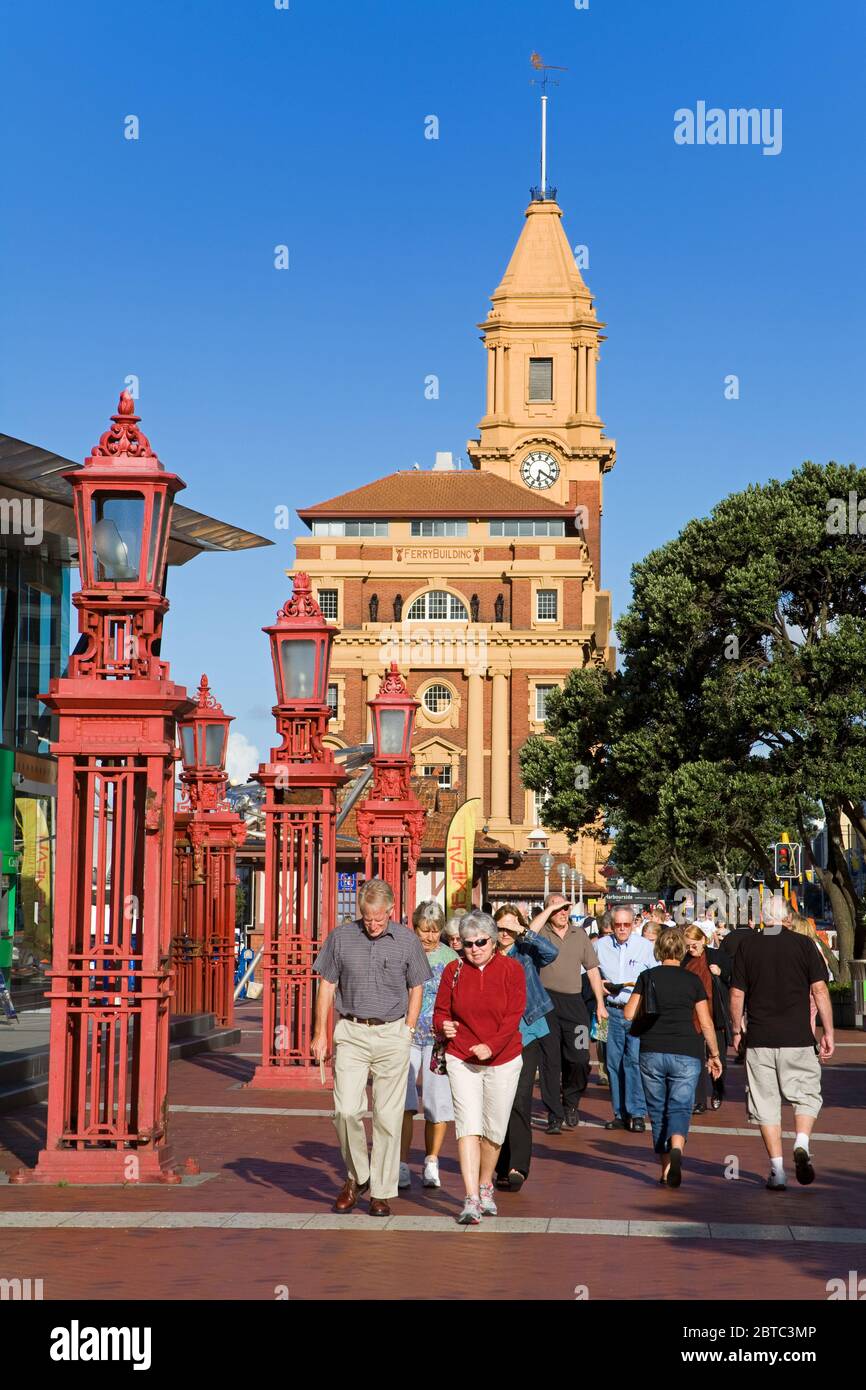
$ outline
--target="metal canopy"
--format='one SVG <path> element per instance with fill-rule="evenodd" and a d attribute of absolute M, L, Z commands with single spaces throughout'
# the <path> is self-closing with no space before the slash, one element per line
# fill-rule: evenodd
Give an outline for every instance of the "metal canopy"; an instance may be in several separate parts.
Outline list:
<path fill-rule="evenodd" d="M 72 508 L 72 489 L 61 473 L 82 465 L 40 447 L 0 433 L 0 497 L 9 498 L 38 497 L 44 501 L 43 526 L 46 542 L 54 538 L 52 549 L 63 560 L 73 564 L 77 558 L 76 530 Z M 176 503 L 173 509 L 168 555 L 168 564 L 181 565 L 203 552 L 233 552 L 274 544 L 270 540 Z"/>

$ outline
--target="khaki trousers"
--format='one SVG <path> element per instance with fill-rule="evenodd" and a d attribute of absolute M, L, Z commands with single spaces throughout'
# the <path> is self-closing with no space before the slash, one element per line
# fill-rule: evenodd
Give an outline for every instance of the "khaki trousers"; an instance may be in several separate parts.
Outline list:
<path fill-rule="evenodd" d="M 405 1104 L 412 1035 L 404 1019 L 380 1025 L 359 1024 L 341 1018 L 334 1030 L 334 1121 L 348 1173 L 360 1186 L 370 1180 L 370 1197 L 388 1201 L 397 1196 L 401 1131 Z M 373 1079 L 372 1100 L 373 1133 L 372 1156 L 368 1152 L 367 1137 L 362 1115 L 366 1107 L 366 1087 L 370 1073 Z"/>

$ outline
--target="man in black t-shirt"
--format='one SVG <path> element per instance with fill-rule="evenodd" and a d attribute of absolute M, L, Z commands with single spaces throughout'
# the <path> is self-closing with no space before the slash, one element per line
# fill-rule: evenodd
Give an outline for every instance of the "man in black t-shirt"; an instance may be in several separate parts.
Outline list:
<path fill-rule="evenodd" d="M 822 1103 L 820 1062 L 828 1060 L 834 1052 L 832 1011 L 824 961 L 812 940 L 786 929 L 791 919 L 789 906 L 775 895 L 765 910 L 765 930 L 744 936 L 734 956 L 730 1004 L 735 1048 L 740 1044 L 744 1008 L 748 1018 L 746 1041 L 747 1097 L 749 1117 L 759 1123 L 772 1168 L 766 1186 L 771 1190 L 784 1190 L 786 1182 L 782 1153 L 781 1106 L 784 1099 L 794 1106 L 796 1131 L 794 1158 L 797 1180 L 805 1186 L 815 1180 L 809 1139 Z M 810 999 L 814 999 L 823 1030 L 819 1049 L 810 1022 Z"/>

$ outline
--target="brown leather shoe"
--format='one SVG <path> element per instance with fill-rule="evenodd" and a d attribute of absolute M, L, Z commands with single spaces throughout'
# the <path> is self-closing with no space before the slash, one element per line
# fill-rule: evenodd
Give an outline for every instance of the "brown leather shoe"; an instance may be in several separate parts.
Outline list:
<path fill-rule="evenodd" d="M 374 1198 L 370 1200 L 369 1215 L 375 1217 L 390 1217 L 392 1213 L 388 1201 Z"/>
<path fill-rule="evenodd" d="M 363 1184 L 359 1185 L 354 1178 L 348 1177 L 334 1203 L 333 1210 L 338 1213 L 346 1213 L 352 1210 L 356 1204 L 359 1196 L 369 1188 L 369 1180 Z"/>

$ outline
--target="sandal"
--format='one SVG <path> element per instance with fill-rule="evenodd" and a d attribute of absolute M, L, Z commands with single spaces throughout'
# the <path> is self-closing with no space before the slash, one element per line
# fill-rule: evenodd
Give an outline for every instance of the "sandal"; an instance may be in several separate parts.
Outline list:
<path fill-rule="evenodd" d="M 525 1180 L 525 1176 L 520 1170 L 512 1169 L 508 1173 L 507 1185 L 511 1191 L 516 1192 L 520 1190 Z"/>

